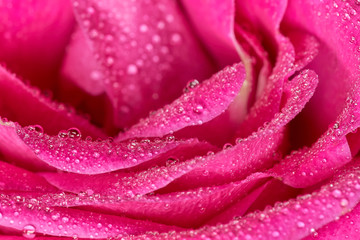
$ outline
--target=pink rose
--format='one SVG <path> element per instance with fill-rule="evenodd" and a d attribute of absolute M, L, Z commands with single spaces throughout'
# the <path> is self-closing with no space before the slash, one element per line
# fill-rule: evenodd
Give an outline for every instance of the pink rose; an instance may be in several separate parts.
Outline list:
<path fill-rule="evenodd" d="M 359 239 L 360 213 L 360 164 L 357 156 L 360 149 L 360 134 L 356 131 L 360 124 L 360 19 L 358 15 L 360 1 L 301 0 L 277 1 L 247 0 L 180 0 L 68 0 L 3 0 L 0 6 L 0 239 L 36 238 L 41 239 L 118 239 L 355 239 Z"/>

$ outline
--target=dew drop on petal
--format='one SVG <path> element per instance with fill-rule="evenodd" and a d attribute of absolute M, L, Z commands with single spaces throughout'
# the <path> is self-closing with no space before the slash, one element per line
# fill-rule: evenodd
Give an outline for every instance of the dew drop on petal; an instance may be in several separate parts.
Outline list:
<path fill-rule="evenodd" d="M 137 66 L 133 64 L 129 64 L 131 65 L 128 65 L 127 69 L 127 73 L 130 75 L 134 75 L 137 74 L 138 70 Z"/>
<path fill-rule="evenodd" d="M 304 222 L 299 221 L 297 224 L 298 227 L 301 228 L 305 227 L 305 226 Z"/>
<path fill-rule="evenodd" d="M 346 207 L 348 204 L 349 203 L 347 199 L 343 199 L 340 201 L 340 205 L 343 207 Z"/>
<path fill-rule="evenodd" d="M 58 136 L 60 138 L 67 138 L 68 136 L 68 132 L 63 130 L 61 131 L 59 131 Z"/>
<path fill-rule="evenodd" d="M 75 128 L 72 128 L 68 129 L 68 130 L 67 134 L 69 138 L 77 139 L 81 138 L 81 133 L 79 129 Z"/>
<path fill-rule="evenodd" d="M 27 225 L 25 225 L 23 229 L 23 237 L 30 239 L 35 238 L 36 234 L 35 233 L 36 230 L 34 226 L 29 224 Z"/>
<path fill-rule="evenodd" d="M 333 191 L 332 194 L 335 198 L 337 198 L 341 197 L 341 193 L 342 194 L 340 190 L 337 189 Z"/>

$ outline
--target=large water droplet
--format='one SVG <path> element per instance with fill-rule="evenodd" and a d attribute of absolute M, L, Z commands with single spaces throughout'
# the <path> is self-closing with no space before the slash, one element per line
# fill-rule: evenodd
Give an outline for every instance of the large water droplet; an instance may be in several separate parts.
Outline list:
<path fill-rule="evenodd" d="M 196 80 L 189 81 L 183 91 L 184 93 L 188 92 L 192 89 L 198 86 L 199 85 L 199 81 L 195 79 Z"/>
<path fill-rule="evenodd" d="M 23 237 L 30 239 L 35 238 L 36 234 L 35 233 L 36 230 L 34 226 L 29 224 L 27 225 L 25 225 L 23 229 Z"/>
<path fill-rule="evenodd" d="M 81 133 L 79 129 L 75 128 L 72 128 L 68 129 L 68 130 L 67 134 L 69 138 L 77 139 L 81 138 Z"/>
<path fill-rule="evenodd" d="M 137 74 L 138 70 L 137 66 L 133 64 L 129 64 L 131 65 L 128 65 L 127 69 L 127 73 L 130 75 L 134 75 Z"/>
<path fill-rule="evenodd" d="M 336 189 L 332 192 L 332 195 L 336 198 L 342 197 L 341 196 L 342 194 L 340 190 Z"/>
<path fill-rule="evenodd" d="M 174 44 L 178 44 L 181 43 L 182 39 L 181 35 L 177 33 L 173 33 L 175 34 L 172 34 L 171 38 L 171 42 Z"/>
<path fill-rule="evenodd" d="M 199 114 L 203 112 L 204 111 L 204 107 L 203 106 L 199 104 L 200 105 L 198 105 L 192 110 L 196 113 L 200 113 Z"/>

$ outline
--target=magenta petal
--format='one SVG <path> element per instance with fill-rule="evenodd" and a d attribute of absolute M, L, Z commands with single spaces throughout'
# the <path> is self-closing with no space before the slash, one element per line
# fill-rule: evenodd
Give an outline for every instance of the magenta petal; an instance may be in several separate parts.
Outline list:
<path fill-rule="evenodd" d="M 325 132 L 331 122 L 332 123 L 341 112 L 349 92 L 358 89 L 357 85 L 359 81 L 359 45 L 360 37 L 358 28 L 359 16 L 358 17 L 359 7 L 355 1 L 342 1 L 338 0 L 334 1 L 315 1 L 308 0 L 300 2 L 294 1 L 289 1 L 287 12 L 284 19 L 284 25 L 291 29 L 295 26 L 305 29 L 315 35 L 321 44 L 319 54 L 308 67 L 317 72 L 320 80 L 317 92 L 302 115 L 302 122 L 307 121 L 306 128 L 302 128 L 298 124 L 294 127 L 298 130 L 294 132 L 297 138 L 304 138 L 306 144 L 315 142 L 318 137 Z"/>
<path fill-rule="evenodd" d="M 294 187 L 302 188 L 311 186 L 326 179 L 331 176 L 332 176 L 335 170 L 349 162 L 352 158 L 349 146 L 344 136 L 339 138 L 330 134 L 326 134 L 316 142 L 311 148 L 307 148 L 300 150 L 294 152 L 283 160 L 282 160 L 280 164 L 271 169 L 269 173 L 277 177 L 280 177 L 284 183 Z"/>
<path fill-rule="evenodd" d="M 348 213 L 342 216 L 341 217 L 317 230 L 313 234 L 303 240 L 331 240 L 344 239 L 355 240 L 359 239 L 360 223 L 360 204 L 359 204 Z"/>
<path fill-rule="evenodd" d="M 294 47 L 295 53 L 295 57 L 294 70 L 301 70 L 314 60 L 314 58 L 318 55 L 319 51 L 319 43 L 317 39 L 312 35 L 308 33 L 302 32 L 304 31 L 294 29 L 290 29 L 289 32 L 286 32 L 286 36 L 289 38 L 291 42 Z"/>
<path fill-rule="evenodd" d="M 266 189 L 270 182 L 271 181 L 268 181 L 263 184 L 260 187 L 256 188 L 241 199 L 225 209 L 214 217 L 208 221 L 207 220 L 206 225 L 216 225 L 220 223 L 227 223 L 236 218 L 243 216 L 253 203 L 258 199 L 262 192 Z"/>
<path fill-rule="evenodd" d="M 73 1 L 77 18 L 93 45 L 95 52 L 99 57 L 98 61 L 103 70 L 106 93 L 110 98 L 116 114 L 114 119 L 119 127 L 128 126 L 145 116 L 148 112 L 168 103 L 180 95 L 181 90 L 190 79 L 196 78 L 203 79 L 211 73 L 212 67 L 210 62 L 190 30 L 177 2 L 169 1 L 152 1 L 148 2 L 136 1 Z"/>
<path fill-rule="evenodd" d="M 175 148 L 182 144 L 197 143 L 197 140 L 193 139 L 181 141 L 176 140 L 172 137 L 161 139 L 149 139 L 131 140 L 119 143 L 114 143 L 108 140 L 99 141 L 85 140 L 80 139 L 79 133 L 75 130 L 65 133 L 61 133 L 57 136 L 51 136 L 35 131 L 31 128 L 23 129 L 19 129 L 19 136 L 37 155 L 41 160 L 56 168 L 64 171 L 85 174 L 96 174 L 108 172 L 130 167 L 135 166 L 150 160 L 159 155 Z"/>
<path fill-rule="evenodd" d="M 167 105 L 153 113 L 148 117 L 132 127 L 122 135 L 119 136 L 120 139 L 127 139 L 133 137 L 152 137 L 163 136 L 188 126 L 196 125 L 200 125 L 211 120 L 219 115 L 226 110 L 230 103 L 232 102 L 239 92 L 245 77 L 245 72 L 242 64 L 238 64 L 231 67 L 227 67 L 213 76 L 209 79 L 198 85 L 198 82 L 192 82 L 193 84 L 189 85 L 187 91 L 179 98 L 169 105 Z"/>
<path fill-rule="evenodd" d="M 45 202 L 40 202 L 33 198 L 27 197 L 27 193 L 12 195 L 2 193 L 0 197 L 0 226 L 6 227 L 22 231 L 30 229 L 38 233 L 57 236 L 63 236 L 81 238 L 99 238 L 120 237 L 135 234 L 145 233 L 152 230 L 156 230 L 161 232 L 165 231 L 178 230 L 179 228 L 163 225 L 146 221 L 136 220 L 118 216 L 113 216 L 63 207 L 49 207 L 49 204 Z"/>
<path fill-rule="evenodd" d="M 256 171 L 272 166 L 278 159 L 274 157 L 274 153 L 280 153 L 283 134 L 283 127 L 301 111 L 312 96 L 317 85 L 317 76 L 313 71 L 305 70 L 291 81 L 285 84 L 284 95 L 285 104 L 281 111 L 275 117 L 256 132 L 247 138 L 243 139 L 238 139 L 236 145 L 220 152 L 212 156 L 208 156 L 202 165 L 198 165 L 194 170 L 177 180 L 177 184 L 181 186 L 217 184 L 228 181 L 243 178 Z"/>
<path fill-rule="evenodd" d="M 48 98 L 42 95 L 39 90 L 30 86 L 26 85 L 15 76 L 0 66 L 0 116 L 19 123 L 24 126 L 27 125 L 41 125 L 45 132 L 52 134 L 56 134 L 61 130 L 75 127 L 82 131 L 85 136 L 104 137 L 104 135 L 101 130 L 89 123 L 89 121 L 73 112 L 75 110 L 66 108 L 63 104 L 59 104 L 52 101 Z"/>
<path fill-rule="evenodd" d="M 0 161 L 0 190 L 26 191 L 49 192 L 54 192 L 58 189 L 51 185 L 42 177 L 38 175 L 20 168 L 14 166 L 10 164 Z"/>
<path fill-rule="evenodd" d="M 358 176 L 360 173 L 359 163 L 351 165 L 337 173 L 331 182 L 325 185 L 319 190 L 311 194 L 302 196 L 294 200 L 282 203 L 279 203 L 272 207 L 260 212 L 256 212 L 228 223 L 210 227 L 206 226 L 197 230 L 185 231 L 171 236 L 181 238 L 196 238 L 201 236 L 203 238 L 211 238 L 215 236 L 221 239 L 232 239 L 236 237 L 243 239 L 257 239 L 255 238 L 270 239 L 278 238 L 281 239 L 300 239 L 307 236 L 321 227 L 350 210 L 360 202 L 360 186 Z M 143 239 L 154 239 L 149 235 L 143 235 Z M 164 239 L 168 239 L 170 236 L 170 235 L 160 235 Z M 158 240 L 161 237 L 157 236 Z"/>
<path fill-rule="evenodd" d="M 17 164 L 27 169 L 35 171 L 43 171 L 50 170 L 54 169 L 50 167 L 45 163 L 38 159 L 34 153 L 19 137 L 16 131 L 16 125 L 11 122 L 3 122 L 0 117 L 0 151 L 4 156 L 6 160 Z"/>
<path fill-rule="evenodd" d="M 91 42 L 87 38 L 82 30 L 78 28 L 73 34 L 72 37 L 71 42 L 68 47 L 64 62 L 62 68 L 62 75 L 66 78 L 71 80 L 74 82 L 82 89 L 93 95 L 98 95 L 104 92 L 104 76 L 100 66 L 96 61 L 95 56 L 94 50 Z"/>
<path fill-rule="evenodd" d="M 148 219 L 157 222 L 176 225 L 184 227 L 191 227 L 198 226 L 203 223 L 216 214 L 226 208 L 239 198 L 243 197 L 249 191 L 266 180 L 267 174 L 256 173 L 241 181 L 220 186 L 202 188 L 181 192 L 140 196 L 135 196 L 127 198 L 110 195 L 90 194 L 69 195 L 59 194 L 35 195 L 30 193 L 29 197 L 35 198 L 40 202 L 45 202 L 51 206 L 65 206 L 72 207 L 87 206 L 91 209 L 95 208 L 97 210 L 114 214 L 119 214 L 140 219 Z"/>
<path fill-rule="evenodd" d="M 276 64 L 260 96 L 254 104 L 250 110 L 248 115 L 242 123 L 239 132 L 239 136 L 247 136 L 253 132 L 265 123 L 273 118 L 275 113 L 279 112 L 281 105 L 281 99 L 283 92 L 283 87 L 284 81 L 295 71 L 292 67 L 295 60 L 295 56 L 294 47 L 287 38 L 283 37 L 279 38 L 279 51 L 277 59 Z"/>
<path fill-rule="evenodd" d="M 121 197 L 128 197 L 137 196 L 152 192 L 164 187 L 171 182 L 183 175 L 189 172 L 190 167 L 196 162 L 192 160 L 180 163 L 184 159 L 189 159 L 197 155 L 205 154 L 213 148 L 208 144 L 200 142 L 188 141 L 173 149 L 157 157 L 151 159 L 152 166 L 144 166 L 144 164 L 126 170 L 126 172 L 122 171 L 94 175 L 90 175 L 67 173 L 42 173 L 46 180 L 63 191 L 78 193 L 85 192 L 89 192 L 96 194 L 107 195 Z"/>
<path fill-rule="evenodd" d="M 202 1 L 198 2 L 190 0 L 182 0 L 182 3 L 194 26 L 202 41 L 214 56 L 218 63 L 222 67 L 232 64 L 240 60 L 239 56 L 237 53 L 237 43 L 234 34 L 234 26 L 235 4 L 233 0 L 222 0 Z"/>
<path fill-rule="evenodd" d="M 74 19 L 71 5 L 69 1 L 63 1 L 59 0 L 51 1 L 34 0 L 32 1 L 2 1 L 0 4 L 0 19 L 1 23 L 0 30 L 0 63 L 4 63 L 6 67 L 20 76 L 24 79 L 30 80 L 32 84 L 39 86 L 43 89 L 52 87 L 55 83 L 50 79 L 55 79 L 62 60 L 63 53 L 74 25 Z"/>

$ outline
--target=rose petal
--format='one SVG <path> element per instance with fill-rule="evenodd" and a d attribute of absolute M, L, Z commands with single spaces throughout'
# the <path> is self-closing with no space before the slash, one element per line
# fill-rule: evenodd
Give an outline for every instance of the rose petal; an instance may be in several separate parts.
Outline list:
<path fill-rule="evenodd" d="M 119 136 L 122 140 L 136 136 L 137 137 L 147 137 L 162 136 L 192 125 L 198 125 L 211 120 L 219 115 L 226 110 L 229 105 L 234 99 L 239 92 L 245 77 L 245 72 L 242 64 L 237 64 L 232 67 L 228 67 L 214 75 L 209 79 L 205 81 L 198 86 L 193 82 L 194 85 L 190 85 L 187 92 L 183 94 L 180 98 L 176 100 L 172 103 L 151 114 L 148 118 L 142 120 L 123 134 Z"/>
<path fill-rule="evenodd" d="M 36 85 L 43 89 L 53 87 L 55 82 L 49 80 L 55 78 L 61 63 L 64 50 L 69 38 L 74 25 L 74 19 L 70 2 L 58 0 L 52 1 L 30 0 L 28 1 L 2 1 L 0 4 L 0 16 L 1 21 L 0 34 L 0 62 L 4 63 L 11 71 L 16 73 L 24 79 L 30 80 L 32 84 Z"/>
<path fill-rule="evenodd" d="M 49 192 L 54 192 L 58 189 L 51 185 L 42 177 L 38 175 L 20 168 L 14 166 L 10 164 L 0 161 L 0 190 L 26 191 Z"/>
<path fill-rule="evenodd" d="M 182 144 L 158 157 L 151 159 L 152 165 L 148 166 L 143 164 L 134 167 L 130 169 L 126 169 L 126 172 L 116 172 L 94 175 L 89 175 L 66 173 L 44 173 L 42 174 L 49 183 L 64 191 L 76 193 L 85 192 L 91 192 L 94 194 L 108 195 L 120 197 L 128 197 L 141 195 L 152 192 L 164 187 L 175 179 L 183 175 L 188 172 L 191 165 L 189 162 L 179 163 L 185 159 L 190 159 L 198 155 L 203 155 L 214 148 L 208 144 L 203 142 L 195 143 L 190 141 Z"/>
<path fill-rule="evenodd" d="M 250 110 L 244 121 L 241 123 L 241 127 L 239 129 L 238 135 L 243 137 L 247 136 L 253 132 L 263 124 L 268 121 L 272 119 L 275 113 L 279 112 L 281 105 L 281 98 L 283 91 L 283 87 L 284 81 L 295 71 L 291 66 L 293 65 L 295 58 L 295 53 L 292 45 L 288 39 L 282 37 L 279 41 L 279 47 L 280 47 L 277 61 L 275 66 L 265 86 L 261 96 L 259 97 Z"/>
<path fill-rule="evenodd" d="M 104 92 L 104 76 L 100 66 L 99 65 L 96 60 L 94 50 L 92 44 L 87 37 L 83 31 L 78 27 L 72 36 L 71 42 L 68 47 L 67 52 L 62 68 L 62 73 L 64 77 L 70 79 L 74 82 L 81 88 L 89 93 L 93 95 L 98 95 Z"/>
<path fill-rule="evenodd" d="M 200 37 L 202 41 L 214 56 L 221 68 L 230 65 L 240 60 L 239 56 L 236 51 L 239 51 L 237 42 L 234 35 L 234 22 L 235 6 L 234 1 L 226 0 L 216 0 L 195 2 L 190 0 L 182 0 L 181 2 L 190 18 L 192 23 Z"/>
<path fill-rule="evenodd" d="M 236 217 L 243 216 L 246 212 L 261 194 L 267 187 L 271 181 L 271 179 L 263 184 L 259 187 L 247 194 L 245 197 L 241 199 L 222 211 L 214 217 L 208 221 L 207 220 L 206 225 L 216 225 L 220 223 L 227 223 L 234 219 Z"/>
<path fill-rule="evenodd" d="M 264 38 L 263 42 L 265 42 L 270 55 L 274 55 L 274 51 L 276 51 L 276 62 L 273 70 L 266 83 L 264 83 L 264 75 L 260 75 L 259 84 L 257 88 L 257 100 L 250 110 L 250 112 L 242 123 L 237 134 L 238 136 L 245 137 L 258 129 L 265 122 L 270 121 L 280 108 L 284 80 L 291 76 L 295 71 L 300 70 L 316 56 L 316 41 L 309 34 L 297 32 L 295 36 L 299 37 L 297 41 L 290 42 L 288 38 L 284 37 L 279 30 L 280 24 L 286 9 L 286 1 L 271 2 L 257 1 L 240 1 L 236 4 L 239 17 L 239 25 L 244 18 L 249 22 L 250 27 L 258 31 L 258 39 Z M 306 48 L 302 47 L 306 44 Z"/>
<path fill-rule="evenodd" d="M 281 139 L 281 128 L 289 121 L 303 108 L 304 104 L 308 101 L 316 86 L 317 80 L 316 75 L 312 72 L 306 71 L 294 79 L 286 85 L 285 92 L 288 96 L 288 102 L 284 107 L 281 114 L 275 118 L 265 128 L 260 130 L 249 138 L 241 141 L 234 147 L 206 157 L 192 159 L 181 163 L 175 163 L 163 168 L 156 168 L 140 172 L 131 179 L 121 178 L 132 174 L 119 175 L 113 179 L 118 186 L 113 190 L 120 195 L 128 194 L 133 195 L 154 191 L 165 186 L 173 181 L 175 182 L 168 186 L 168 190 L 192 188 L 199 186 L 208 186 L 214 184 L 220 184 L 245 177 L 254 171 L 268 167 L 274 162 L 274 151 L 279 148 L 279 143 Z M 55 177 L 51 174 L 46 174 L 50 182 L 54 181 L 55 186 L 68 190 L 77 192 L 81 189 L 86 191 L 88 186 L 92 192 L 98 192 L 99 189 L 95 185 L 93 190 L 90 185 L 79 185 L 79 189 L 75 186 L 69 188 L 69 185 L 64 177 Z M 110 185 L 112 182 L 107 178 L 114 177 L 114 175 L 105 175 L 94 178 L 103 179 L 98 182 L 108 181 Z M 103 191 L 106 192 L 112 189 L 107 189 L 105 184 Z M 86 181 L 79 180 L 84 184 Z"/>
<path fill-rule="evenodd" d="M 277 161 L 276 156 L 274 158 L 274 153 L 281 153 L 282 131 L 284 126 L 300 112 L 306 103 L 311 97 L 315 90 L 317 83 L 317 77 L 315 73 L 311 71 L 305 70 L 291 81 L 286 83 L 284 91 L 284 100 L 285 104 L 280 113 L 276 115 L 269 123 L 264 124 L 264 126 L 247 138 L 243 139 L 238 139 L 236 145 L 220 152 L 212 156 L 208 156 L 207 159 L 193 170 L 176 181 L 176 187 L 182 188 L 186 186 L 205 186 L 211 184 L 218 184 L 245 177 L 255 171 L 269 167 Z"/>
<path fill-rule="evenodd" d="M 11 122 L 4 122 L 0 117 L 0 152 L 4 155 L 4 159 L 10 162 L 15 163 L 29 170 L 36 171 L 44 171 L 48 170 L 49 171 L 53 170 L 53 168 L 48 166 L 47 164 L 39 160 L 32 150 L 20 139 L 16 131 L 15 123 Z"/>
<path fill-rule="evenodd" d="M 61 130 L 75 127 L 81 130 L 83 134 L 95 137 L 104 137 L 104 134 L 99 129 L 92 125 L 84 118 L 74 113 L 72 109 L 68 109 L 62 104 L 55 103 L 48 98 L 42 95 L 39 90 L 33 87 L 26 85 L 15 76 L 0 66 L 0 116 L 21 124 L 22 125 L 41 125 L 45 132 L 52 134 L 56 134 Z"/>
<path fill-rule="evenodd" d="M 166 234 L 156 235 L 156 239 L 181 238 L 198 238 L 196 237 L 210 238 L 216 236 L 222 239 L 243 238 L 253 238 L 272 239 L 276 238 L 283 239 L 299 239 L 307 236 L 319 228 L 330 222 L 355 206 L 360 200 L 359 182 L 357 177 L 360 173 L 359 163 L 357 162 L 338 172 L 330 183 L 323 186 L 320 190 L 308 195 L 301 196 L 295 200 L 277 204 L 273 207 L 260 212 L 256 212 L 236 220 L 231 221 L 227 224 L 223 224 L 212 227 L 206 226 L 197 230 L 186 231 L 174 234 Z M 150 234 L 142 235 L 142 239 L 154 239 Z"/>
<path fill-rule="evenodd" d="M 0 199 L 1 212 L 0 223 L 1 226 L 27 232 L 29 230 L 39 233 L 56 236 L 63 236 L 79 238 L 97 238 L 120 237 L 128 235 L 144 233 L 151 230 L 156 229 L 160 231 L 180 230 L 176 227 L 172 227 L 151 222 L 131 219 L 124 217 L 108 215 L 68 208 L 62 207 L 49 207 L 48 203 L 40 202 L 33 198 L 27 198 L 26 193 L 13 195 L 2 193 Z"/>
<path fill-rule="evenodd" d="M 191 227 L 198 226 L 218 212 L 230 205 L 239 198 L 243 196 L 250 190 L 266 180 L 268 175 L 259 173 L 251 176 L 245 180 L 221 186 L 202 188 L 183 192 L 179 192 L 164 194 L 157 194 L 153 196 L 137 196 L 134 198 L 122 198 L 111 195 L 76 195 L 52 194 L 42 195 L 29 193 L 27 197 L 36 199 L 40 202 L 45 202 L 50 206 L 65 206 L 70 207 L 89 206 L 90 209 L 95 209 L 99 211 L 115 214 L 125 214 L 125 216 L 132 217 L 139 219 L 149 219 L 156 222 L 171 224 L 184 227 Z M 16 196 L 17 192 L 12 194 Z"/>
<path fill-rule="evenodd" d="M 318 239 L 320 240 L 324 239 L 329 240 L 342 238 L 343 239 L 355 240 L 358 239 L 360 228 L 359 230 L 360 208 L 359 204 L 348 213 L 320 228 L 311 236 L 304 238 L 304 240 Z"/>
<path fill-rule="evenodd" d="M 151 110 L 155 109 L 171 101 L 180 95 L 181 90 L 190 79 L 197 78 L 203 79 L 208 76 L 212 69 L 211 64 L 192 34 L 183 17 L 180 9 L 176 2 L 168 1 L 147 2 L 101 1 L 82 1 L 74 1 L 75 12 L 82 27 L 86 32 L 94 47 L 95 53 L 99 56 L 98 60 L 106 77 L 105 86 L 106 91 L 111 100 L 116 114 L 114 119 L 119 127 L 128 126 L 147 114 Z"/>
<path fill-rule="evenodd" d="M 161 139 L 149 139 L 131 140 L 119 143 L 113 143 L 108 140 L 99 141 L 85 140 L 80 139 L 80 133 L 75 129 L 65 133 L 61 133 L 57 136 L 51 136 L 35 131 L 31 128 L 19 129 L 18 136 L 34 151 L 41 160 L 58 169 L 70 172 L 85 174 L 95 174 L 104 173 L 130 167 L 135 166 L 150 160 L 158 156 L 183 144 L 197 143 L 197 139 L 181 140 L 176 140 L 172 137 Z"/>
<path fill-rule="evenodd" d="M 268 173 L 279 177 L 287 184 L 294 187 L 302 188 L 311 186 L 333 175 L 335 170 L 349 162 L 352 158 L 349 146 L 346 140 L 343 136 L 339 137 L 334 134 L 326 134 L 316 142 L 311 148 L 307 148 L 292 152 L 292 154 L 288 156 Z"/>
<path fill-rule="evenodd" d="M 359 18 L 357 14 L 359 9 L 355 2 L 338 0 L 321 2 L 307 1 L 302 1 L 301 4 L 296 1 L 289 1 L 289 5 L 284 20 L 284 29 L 296 27 L 305 29 L 315 35 L 321 43 L 319 54 L 309 66 L 312 69 L 318 73 L 320 81 L 319 88 L 308 106 L 301 115 L 297 124 L 293 124 L 293 136 L 297 136 L 294 142 L 301 142 L 297 145 L 310 145 L 319 138 L 327 129 L 329 125 L 334 122 L 337 117 L 343 110 L 345 101 L 347 97 L 347 93 L 355 89 L 359 78 L 359 53 L 358 49 L 359 37 L 358 24 Z M 300 126 L 300 124 L 306 123 L 306 128 Z"/>

